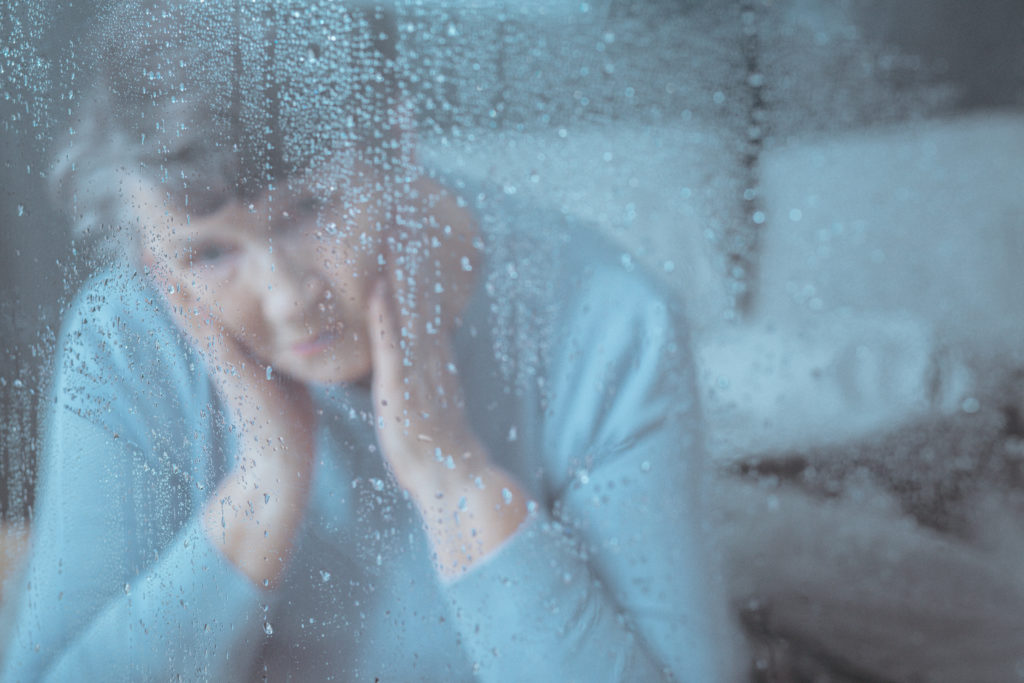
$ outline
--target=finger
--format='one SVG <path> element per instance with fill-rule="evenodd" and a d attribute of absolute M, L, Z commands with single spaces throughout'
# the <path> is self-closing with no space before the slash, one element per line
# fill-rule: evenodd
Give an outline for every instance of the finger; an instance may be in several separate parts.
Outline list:
<path fill-rule="evenodd" d="M 381 278 L 376 283 L 370 298 L 368 327 L 370 332 L 373 369 L 373 385 L 379 397 L 386 400 L 395 398 L 402 388 L 404 353 L 401 347 L 401 330 L 395 305 L 390 290 L 385 280 Z"/>
<path fill-rule="evenodd" d="M 422 196 L 433 219 L 427 232 L 431 246 L 428 257 L 423 264 L 426 291 L 435 295 L 425 297 L 432 305 L 425 313 L 442 328 L 448 328 L 462 311 L 473 289 L 476 271 L 481 262 L 482 254 L 479 248 L 479 230 L 474 216 L 456 196 L 433 179 L 423 178 L 419 183 Z M 440 292 L 433 286 L 439 283 L 441 287 Z"/>
<path fill-rule="evenodd" d="M 180 287 L 168 286 L 161 291 L 174 322 L 185 335 L 192 347 L 199 353 L 214 380 L 224 389 L 223 383 L 233 376 L 243 376 L 248 379 L 257 379 L 260 372 L 265 372 L 265 368 L 248 352 L 243 343 L 222 326 L 212 310 L 189 291 Z"/>
<path fill-rule="evenodd" d="M 203 349 L 209 346 L 213 332 L 210 326 L 211 315 L 205 306 L 200 305 L 190 291 L 166 278 L 159 277 L 154 280 L 172 318 L 181 331 L 186 334 L 192 344 Z"/>

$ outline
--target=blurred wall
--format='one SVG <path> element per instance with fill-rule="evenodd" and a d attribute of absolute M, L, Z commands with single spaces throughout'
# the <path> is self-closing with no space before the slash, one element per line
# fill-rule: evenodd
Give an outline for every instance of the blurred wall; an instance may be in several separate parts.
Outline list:
<path fill-rule="evenodd" d="M 963 107 L 982 107 L 1021 104 L 1024 99 L 1024 3 L 1019 0 L 985 0 L 967 3 L 954 0 L 860 0 L 850 3 L 856 19 L 868 37 L 897 45 L 911 54 L 920 56 L 925 64 L 933 65 L 940 77 L 955 82 L 960 90 L 959 101 Z"/>

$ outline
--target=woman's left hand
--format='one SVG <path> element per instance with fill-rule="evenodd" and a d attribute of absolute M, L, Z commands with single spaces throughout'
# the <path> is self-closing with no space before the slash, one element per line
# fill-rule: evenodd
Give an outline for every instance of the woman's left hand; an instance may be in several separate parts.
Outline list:
<path fill-rule="evenodd" d="M 438 569 L 444 576 L 453 577 L 493 551 L 517 529 L 527 514 L 525 496 L 510 475 L 492 463 L 486 449 L 470 428 L 465 410 L 465 401 L 454 360 L 448 328 L 428 331 L 425 322 L 411 311 L 418 309 L 396 296 L 391 278 L 380 278 L 369 300 L 368 322 L 373 360 L 372 391 L 378 439 L 384 458 L 398 484 L 409 493 L 421 513 L 438 558 Z"/>
<path fill-rule="evenodd" d="M 423 325 L 411 315 L 402 316 L 392 286 L 382 277 L 376 284 L 370 298 L 368 320 L 373 362 L 372 389 L 378 439 L 383 455 L 399 485 L 408 491 L 418 501 L 431 499 L 459 480 L 473 481 L 487 460 L 487 454 L 469 427 L 465 412 L 465 402 L 446 330 L 426 335 Z"/>

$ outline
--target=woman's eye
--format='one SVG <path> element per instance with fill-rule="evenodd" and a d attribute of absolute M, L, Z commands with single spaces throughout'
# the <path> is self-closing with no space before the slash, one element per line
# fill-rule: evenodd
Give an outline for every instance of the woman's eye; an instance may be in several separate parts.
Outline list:
<path fill-rule="evenodd" d="M 234 252 L 230 246 L 216 243 L 201 243 L 192 248 L 191 259 L 193 263 L 207 265 L 216 265 L 225 261 Z"/>
<path fill-rule="evenodd" d="M 294 208 L 297 215 L 304 216 L 315 216 L 321 211 L 324 205 L 324 201 L 318 197 L 312 196 L 307 196 L 299 201 Z"/>
<path fill-rule="evenodd" d="M 310 195 L 299 199 L 292 204 L 287 211 L 282 212 L 281 216 L 283 224 L 293 224 L 318 215 L 322 210 L 324 206 L 324 201 L 318 197 Z"/>
<path fill-rule="evenodd" d="M 274 228 L 277 233 L 284 235 L 305 230 L 311 227 L 313 220 L 320 215 L 324 206 L 324 201 L 314 196 L 308 196 L 297 201 L 282 213 Z"/>

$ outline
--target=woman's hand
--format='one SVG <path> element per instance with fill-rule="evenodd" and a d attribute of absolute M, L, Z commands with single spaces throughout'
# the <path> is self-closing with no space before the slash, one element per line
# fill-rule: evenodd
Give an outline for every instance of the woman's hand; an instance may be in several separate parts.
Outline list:
<path fill-rule="evenodd" d="M 424 334 L 421 326 L 407 319 L 403 325 L 393 290 L 383 277 L 376 284 L 370 298 L 368 327 L 370 332 L 373 366 L 372 391 L 379 443 L 399 485 L 418 499 L 432 498 L 439 489 L 454 478 L 474 478 L 486 460 L 486 454 L 469 427 L 465 414 L 465 403 L 446 333 Z"/>
<path fill-rule="evenodd" d="M 204 528 L 214 545 L 257 585 L 268 587 L 280 576 L 308 499 L 313 460 L 315 415 L 309 391 L 303 384 L 286 377 L 274 377 L 268 367 L 250 354 L 243 341 L 224 331 L 211 311 L 174 287 L 166 299 L 173 318 L 205 363 L 221 400 L 230 415 L 231 428 L 236 434 L 239 448 L 234 469 L 228 473 L 212 496 L 204 513 Z"/>
<path fill-rule="evenodd" d="M 176 323 L 188 338 L 194 350 L 203 358 L 221 400 L 229 414 L 232 428 L 247 440 L 260 445 L 259 452 L 266 458 L 294 459 L 298 465 L 311 455 L 311 436 L 315 422 L 311 397 L 305 385 L 286 376 L 273 374 L 273 370 L 250 353 L 243 340 L 228 333 L 218 322 L 214 312 L 183 294 L 175 293 L 166 297 Z"/>
<path fill-rule="evenodd" d="M 496 549 L 513 534 L 526 517 L 526 498 L 510 475 L 491 463 L 488 453 L 468 424 L 463 393 L 453 360 L 448 328 L 429 332 L 417 316 L 402 312 L 391 282 L 382 277 L 370 297 L 368 322 L 373 360 L 372 390 L 378 437 L 384 458 L 399 485 L 408 492 L 420 511 L 438 558 L 438 569 L 443 576 L 454 577 Z"/>
<path fill-rule="evenodd" d="M 474 216 L 446 188 L 427 176 L 417 178 L 397 212 L 399 217 L 384 245 L 384 266 L 368 300 L 367 323 L 373 360 L 373 388 L 379 440 L 397 482 L 414 496 L 421 492 L 432 498 L 438 487 L 450 481 L 457 459 L 459 475 L 473 479 L 486 456 L 465 419 L 464 400 L 452 356 L 449 336 L 472 292 L 481 255 Z"/>

